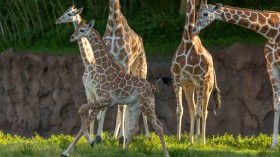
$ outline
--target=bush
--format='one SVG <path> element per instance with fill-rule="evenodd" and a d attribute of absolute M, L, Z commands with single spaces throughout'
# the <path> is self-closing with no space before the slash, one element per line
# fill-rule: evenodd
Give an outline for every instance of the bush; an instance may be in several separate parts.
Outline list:
<path fill-rule="evenodd" d="M 78 52 L 77 44 L 69 44 L 69 36 L 74 32 L 72 24 L 55 25 L 55 21 L 67 8 L 73 4 L 69 1 L 49 0 L 20 1 L 12 0 L 10 1 L 0 1 L 0 50 L 2 51 L 10 47 L 14 47 L 18 49 L 39 51 L 37 50 L 52 51 L 58 54 L 68 53 Z M 174 53 L 181 39 L 184 27 L 185 17 L 179 15 L 179 5 L 178 0 L 143 0 L 139 1 L 133 0 L 121 0 L 122 6 L 122 11 L 131 26 L 143 39 L 146 51 L 151 54 L 160 53 Z M 236 42 L 240 42 L 252 44 L 262 44 L 266 41 L 263 37 L 244 28 L 220 22 L 214 22 L 214 24 L 201 32 L 200 37 L 206 47 L 224 47 Z M 85 7 L 82 16 L 89 21 L 94 18 L 96 21 L 96 29 L 102 34 L 104 33 L 108 14 L 108 1 L 85 0 L 87 1 L 74 1 L 77 7 Z M 224 4 L 240 7 L 246 7 L 250 8 L 274 10 L 279 11 L 280 7 L 273 4 L 278 4 L 280 0 L 272 0 L 268 1 L 260 0 L 209 0 L 209 3 L 215 3 L 220 2 Z"/>

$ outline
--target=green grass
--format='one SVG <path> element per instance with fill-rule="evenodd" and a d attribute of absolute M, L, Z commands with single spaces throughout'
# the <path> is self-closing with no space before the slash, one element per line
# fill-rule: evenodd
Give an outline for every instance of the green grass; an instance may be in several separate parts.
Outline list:
<path fill-rule="evenodd" d="M 235 137 L 232 135 L 226 134 L 222 136 L 217 136 L 207 137 L 207 145 L 200 145 L 198 144 L 190 145 L 188 137 L 186 133 L 179 142 L 175 136 L 165 137 L 169 152 L 172 157 L 280 157 L 280 149 L 279 145 L 274 151 L 268 150 L 271 142 L 271 137 L 263 134 L 256 137 L 249 137 L 242 138 L 241 136 Z M 49 138 L 45 139 L 36 134 L 34 137 L 30 138 L 21 137 L 14 135 L 0 133 L 0 157 L 7 157 L 19 156 L 24 157 L 42 157 L 59 156 L 67 147 L 72 141 L 74 137 L 67 135 L 53 135 Z M 102 157 L 100 156 L 109 157 L 138 157 L 153 156 L 151 157 L 163 156 L 161 145 L 158 137 L 154 134 L 152 134 L 152 140 L 147 139 L 142 134 L 135 137 L 128 151 L 126 151 L 118 147 L 117 140 L 113 138 L 111 134 L 105 133 L 104 135 L 102 144 L 96 145 L 92 148 L 83 137 L 80 141 L 79 141 L 71 155 L 77 157 L 95 156 Z"/>

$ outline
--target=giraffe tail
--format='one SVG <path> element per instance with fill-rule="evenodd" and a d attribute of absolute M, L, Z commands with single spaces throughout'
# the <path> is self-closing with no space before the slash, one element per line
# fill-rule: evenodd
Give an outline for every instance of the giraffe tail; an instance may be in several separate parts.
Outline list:
<path fill-rule="evenodd" d="M 214 114 L 216 115 L 216 109 L 219 109 L 221 106 L 221 95 L 220 90 L 217 85 L 217 80 L 216 76 L 215 69 L 213 70 L 214 76 L 214 86 L 213 93 L 214 99 L 216 103 L 214 110 Z"/>
<path fill-rule="evenodd" d="M 158 79 L 156 83 L 156 90 L 159 94 L 158 85 L 158 84 L 160 81 L 164 81 L 162 82 L 166 85 L 170 85 L 172 82 L 172 78 L 170 77 L 163 77 L 159 79 Z"/>

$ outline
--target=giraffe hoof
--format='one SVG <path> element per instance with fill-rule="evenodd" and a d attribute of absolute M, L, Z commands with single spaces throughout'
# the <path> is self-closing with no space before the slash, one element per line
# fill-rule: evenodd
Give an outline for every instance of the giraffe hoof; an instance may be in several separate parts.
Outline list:
<path fill-rule="evenodd" d="M 272 144 L 270 148 L 270 150 L 274 150 L 276 147 L 276 145 Z"/>
<path fill-rule="evenodd" d="M 122 135 L 119 139 L 119 145 L 123 145 L 125 140 L 123 136 Z"/>
<path fill-rule="evenodd" d="M 68 155 L 62 154 L 61 153 L 60 157 L 70 157 Z"/>
<path fill-rule="evenodd" d="M 101 136 L 99 135 L 97 135 L 95 139 L 95 143 L 98 144 L 100 144 L 102 140 Z"/>
<path fill-rule="evenodd" d="M 90 143 L 91 147 L 94 147 L 95 141 L 92 141 L 91 145 Z"/>

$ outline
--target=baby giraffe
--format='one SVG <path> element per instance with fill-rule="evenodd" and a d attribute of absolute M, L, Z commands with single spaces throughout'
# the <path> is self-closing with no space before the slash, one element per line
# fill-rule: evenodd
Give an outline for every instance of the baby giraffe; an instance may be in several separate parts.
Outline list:
<path fill-rule="evenodd" d="M 89 136 L 86 117 L 89 110 L 91 109 L 93 110 L 94 118 L 96 118 L 97 110 L 101 109 L 105 107 L 110 107 L 115 105 L 124 104 L 128 104 L 130 113 L 130 117 L 129 132 L 128 139 L 125 144 L 125 149 L 128 149 L 133 137 L 137 132 L 139 128 L 138 122 L 139 116 L 141 112 L 147 117 L 161 141 L 165 157 L 169 157 L 169 155 L 164 139 L 161 123 L 156 116 L 155 111 L 155 107 L 154 94 L 155 88 L 145 79 L 128 74 L 114 62 L 102 38 L 98 32 L 93 28 L 94 22 L 92 21 L 87 24 L 83 20 L 78 26 L 73 34 L 70 39 L 71 43 L 82 38 L 82 37 L 86 37 L 91 45 L 93 52 L 95 60 L 95 68 L 89 74 L 89 79 L 91 87 L 91 93 L 96 96 L 96 101 L 92 103 L 83 104 L 79 109 L 79 113 L 81 117 L 82 125 L 82 129 L 84 136 L 91 145 L 95 141 Z"/>

